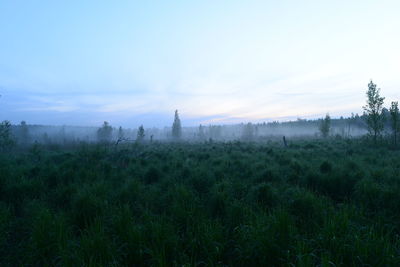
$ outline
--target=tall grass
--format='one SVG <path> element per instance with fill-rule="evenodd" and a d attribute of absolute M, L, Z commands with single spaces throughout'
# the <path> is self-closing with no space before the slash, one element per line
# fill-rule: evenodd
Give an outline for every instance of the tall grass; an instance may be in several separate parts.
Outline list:
<path fill-rule="evenodd" d="M 247 143 L 243 142 L 194 144 L 180 143 L 169 144 L 157 143 L 109 147 L 84 144 L 80 147 L 50 148 L 36 145 L 26 151 L 0 155 L 0 266 L 396 266 L 400 265 L 400 179 L 398 175 L 400 166 L 398 151 L 365 146 L 360 140 L 338 140 L 320 141 L 293 141 L 286 149 L 277 143 Z"/>

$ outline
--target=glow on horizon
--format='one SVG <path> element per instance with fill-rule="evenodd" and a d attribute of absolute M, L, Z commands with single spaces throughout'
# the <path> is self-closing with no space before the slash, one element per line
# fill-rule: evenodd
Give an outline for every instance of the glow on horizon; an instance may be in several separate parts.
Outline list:
<path fill-rule="evenodd" d="M 106 119 L 113 125 L 133 127 L 143 124 L 150 126 L 170 126 L 175 108 L 179 110 L 184 125 L 219 123 L 255 122 L 320 117 L 328 112 L 333 116 L 349 116 L 352 112 L 361 114 L 368 82 L 371 78 L 381 89 L 387 107 L 391 101 L 400 99 L 400 81 L 398 77 L 400 69 L 400 19 L 397 13 L 400 8 L 399 1 L 338 1 L 326 3 L 319 1 L 245 1 L 204 1 L 200 3 L 177 1 L 155 1 L 145 3 L 137 1 L 121 1 L 114 5 L 106 1 L 70 1 L 64 4 L 48 1 L 37 3 L 7 0 L 0 3 L 0 77 L 0 120 L 8 119 L 15 123 L 25 119 L 28 123 L 47 124 L 98 125 Z"/>

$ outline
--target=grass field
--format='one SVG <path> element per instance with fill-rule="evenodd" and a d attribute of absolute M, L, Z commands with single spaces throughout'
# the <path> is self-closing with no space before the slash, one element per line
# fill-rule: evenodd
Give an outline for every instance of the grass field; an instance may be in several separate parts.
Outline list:
<path fill-rule="evenodd" d="M 192 144 L 186 143 L 169 144 L 165 143 L 139 144 L 112 146 L 82 145 L 74 147 L 44 146 L 36 145 L 29 149 L 0 155 L 0 266 L 275 266 L 400 266 L 400 151 L 374 147 L 359 139 L 349 140 L 296 140 L 285 149 L 279 142 L 245 143 L 241 142 Z"/>

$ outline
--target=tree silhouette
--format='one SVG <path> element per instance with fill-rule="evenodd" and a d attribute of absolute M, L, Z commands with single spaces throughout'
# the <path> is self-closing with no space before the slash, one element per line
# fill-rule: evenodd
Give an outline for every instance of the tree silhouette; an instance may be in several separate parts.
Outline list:
<path fill-rule="evenodd" d="M 400 117 L 399 113 L 398 102 L 396 101 L 397 102 L 392 102 L 391 105 L 389 112 L 390 112 L 390 116 L 391 124 L 394 140 L 394 145 L 397 146 L 397 137 L 400 130 Z"/>
<path fill-rule="evenodd" d="M 244 126 L 242 134 L 242 139 L 245 141 L 252 141 L 254 138 L 254 128 L 252 124 L 250 122 L 245 125 Z"/>
<path fill-rule="evenodd" d="M 101 128 L 99 128 L 97 132 L 97 136 L 98 142 L 103 143 L 108 143 L 111 141 L 112 135 L 112 128 L 107 121 L 104 121 L 104 122 Z"/>
<path fill-rule="evenodd" d="M 5 151 L 9 150 L 10 149 L 14 146 L 15 143 L 12 137 L 11 130 L 11 123 L 8 121 L 6 120 L 1 123 L 0 124 L 0 150 Z"/>
<path fill-rule="evenodd" d="M 331 119 L 329 115 L 330 114 L 326 114 L 325 118 L 323 119 L 322 120 L 320 124 L 319 129 L 323 138 L 327 138 L 329 136 L 331 124 Z"/>
<path fill-rule="evenodd" d="M 347 118 L 347 123 L 348 127 L 347 136 L 349 137 L 351 136 L 352 126 L 354 125 L 356 121 L 356 117 L 355 117 L 354 113 L 351 113 L 351 117 Z"/>
<path fill-rule="evenodd" d="M 30 140 L 29 139 L 29 130 L 27 125 L 25 121 L 21 121 L 20 125 L 19 138 L 19 142 L 23 145 L 24 145 L 28 144 Z"/>
<path fill-rule="evenodd" d="M 377 139 L 381 134 L 384 127 L 384 117 L 382 112 L 384 100 L 385 98 L 380 96 L 380 89 L 376 87 L 376 83 L 375 85 L 371 80 L 368 85 L 368 89 L 366 93 L 367 97 L 367 105 L 363 107 L 366 115 L 367 125 L 369 133 L 373 138 L 375 145 L 377 141 Z"/>
<path fill-rule="evenodd" d="M 204 141 L 206 138 L 204 131 L 204 127 L 200 124 L 198 131 L 198 137 L 200 141 Z"/>
<path fill-rule="evenodd" d="M 137 137 L 137 142 L 143 142 L 143 141 L 145 137 L 145 131 L 143 125 L 142 125 L 138 128 Z"/>
<path fill-rule="evenodd" d="M 221 139 L 221 135 L 222 127 L 219 125 L 209 125 L 208 134 L 209 132 L 209 138 L 215 140 L 219 140 Z"/>
<path fill-rule="evenodd" d="M 121 126 L 120 126 L 118 130 L 118 140 L 120 140 L 124 139 L 124 132 Z"/>
<path fill-rule="evenodd" d="M 178 111 L 177 109 L 175 112 L 174 121 L 172 127 L 172 136 L 174 140 L 179 140 L 181 137 L 182 133 L 181 122 L 179 118 Z"/>

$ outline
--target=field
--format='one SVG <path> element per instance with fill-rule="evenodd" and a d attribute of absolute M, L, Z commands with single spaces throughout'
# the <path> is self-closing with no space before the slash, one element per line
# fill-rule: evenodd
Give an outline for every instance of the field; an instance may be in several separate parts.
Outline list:
<path fill-rule="evenodd" d="M 250 143 L 243 142 L 221 143 L 156 143 L 107 146 L 85 144 L 67 147 L 34 145 L 30 149 L 0 154 L 0 266 L 315 266 L 400 266 L 400 151 L 382 147 L 374 147 L 360 139 L 341 140 L 292 140 L 286 149 L 278 142 Z"/>

